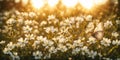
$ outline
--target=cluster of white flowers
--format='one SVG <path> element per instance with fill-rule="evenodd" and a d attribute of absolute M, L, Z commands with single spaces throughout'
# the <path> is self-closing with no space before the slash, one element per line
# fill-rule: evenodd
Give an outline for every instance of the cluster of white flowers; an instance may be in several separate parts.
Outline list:
<path fill-rule="evenodd" d="M 104 27 L 107 28 L 111 27 L 113 25 L 112 21 L 107 21 L 104 23 Z"/>
<path fill-rule="evenodd" d="M 35 56 L 35 59 L 41 59 L 43 55 L 42 52 L 38 51 L 34 52 L 33 51 L 33 56 Z"/>
<path fill-rule="evenodd" d="M 114 45 L 120 45 L 120 40 L 113 40 L 112 43 Z"/>
<path fill-rule="evenodd" d="M 103 52 L 99 52 L 99 48 L 98 50 L 97 48 L 100 44 L 102 48 L 107 47 L 115 45 L 119 46 L 120 44 L 120 40 L 117 38 L 120 37 L 120 36 L 119 32 L 112 31 L 111 34 L 112 37 L 113 38 L 105 36 L 108 34 L 104 33 L 104 28 L 112 28 L 113 24 L 111 20 L 104 22 L 99 22 L 100 20 L 95 19 L 94 20 L 92 15 L 85 16 L 79 15 L 81 16 L 75 16 L 64 18 L 59 19 L 53 14 L 47 16 L 49 17 L 45 18 L 41 18 L 35 17 L 37 16 L 37 13 L 33 12 L 21 12 L 14 10 L 12 12 L 11 11 L 7 11 L 2 14 L 6 17 L 5 22 L 4 29 L 1 29 L 2 33 L 6 38 L 7 36 L 8 40 L 2 40 L 0 43 L 1 44 L 5 46 L 6 47 L 2 47 L 3 49 L 4 54 L 11 54 L 11 56 L 13 56 L 18 59 L 20 59 L 18 55 L 22 54 L 17 52 L 19 51 L 26 48 L 26 50 L 30 50 L 30 51 L 35 58 L 36 59 L 44 59 L 55 58 L 51 55 L 53 54 L 59 56 L 59 52 L 60 53 L 72 52 L 68 54 L 72 54 L 73 56 L 79 54 L 85 55 L 94 59 L 97 55 L 98 56 L 102 57 L 104 53 Z M 93 48 L 93 46 L 94 44 L 96 48 Z M 11 16 L 10 18 L 6 16 Z M 12 13 L 14 11 L 14 14 Z M 33 19 L 34 17 L 36 18 L 34 19 Z M 15 1 L 18 2 L 17 0 Z M 118 24 L 117 21 L 116 23 Z M 103 50 L 105 50 L 104 48 Z"/>
<path fill-rule="evenodd" d="M 96 39 L 93 37 L 89 37 L 89 40 L 87 42 L 91 44 L 92 44 L 96 43 Z"/>
<path fill-rule="evenodd" d="M 113 36 L 117 38 L 119 35 L 119 33 L 115 32 L 113 32 L 112 35 Z"/>
<path fill-rule="evenodd" d="M 111 40 L 107 38 L 103 38 L 103 40 L 101 40 L 101 45 L 104 45 L 105 47 L 110 46 L 111 42 Z"/>

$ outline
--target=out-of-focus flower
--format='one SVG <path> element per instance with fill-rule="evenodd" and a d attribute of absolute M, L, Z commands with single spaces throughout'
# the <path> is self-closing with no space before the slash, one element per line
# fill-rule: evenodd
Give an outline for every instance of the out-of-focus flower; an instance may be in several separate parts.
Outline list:
<path fill-rule="evenodd" d="M 116 39 L 119 35 L 119 33 L 115 32 L 112 32 L 112 37 L 113 35 Z"/>
<path fill-rule="evenodd" d="M 55 15 L 49 15 L 48 18 L 48 20 L 55 19 Z"/>
<path fill-rule="evenodd" d="M 7 48 L 11 50 L 14 48 L 15 48 L 15 44 L 12 43 L 14 42 L 11 42 L 7 44 Z"/>
<path fill-rule="evenodd" d="M 113 40 L 112 43 L 114 45 L 120 45 L 120 40 Z"/>
<path fill-rule="evenodd" d="M 24 47 L 26 43 L 27 43 L 29 42 L 25 39 L 21 38 L 19 38 L 17 43 L 16 46 L 20 47 L 18 46 L 23 47 Z"/>
<path fill-rule="evenodd" d="M 92 21 L 92 15 L 88 15 L 87 17 L 86 15 L 86 19 L 85 17 L 86 21 Z"/>
<path fill-rule="evenodd" d="M 82 55 L 85 55 L 85 53 L 89 53 L 89 50 L 87 46 L 85 46 L 81 48 L 82 52 Z"/>
<path fill-rule="evenodd" d="M 58 44 L 58 48 L 56 48 L 62 52 L 66 52 L 68 49 L 65 45 L 61 44 Z"/>
<path fill-rule="evenodd" d="M 39 30 L 38 29 L 34 29 L 36 30 L 33 30 L 33 34 L 39 34 Z"/>
<path fill-rule="evenodd" d="M 35 40 L 32 46 L 35 47 L 33 48 L 39 47 L 40 41 L 36 40 L 36 42 Z"/>
<path fill-rule="evenodd" d="M 8 54 L 10 51 L 10 49 L 6 48 L 4 48 L 3 51 L 4 54 Z"/>
<path fill-rule="evenodd" d="M 73 48 L 72 54 L 76 55 L 77 54 L 79 53 L 81 49 L 79 48 L 75 48 L 74 50 Z"/>
<path fill-rule="evenodd" d="M 33 34 L 25 34 L 25 38 L 28 40 L 34 40 L 35 39 L 35 35 Z"/>
<path fill-rule="evenodd" d="M 116 20 L 116 23 L 119 24 L 120 24 L 120 20 Z"/>
<path fill-rule="evenodd" d="M 104 27 L 107 28 L 111 27 L 113 25 L 112 22 L 113 21 L 107 21 L 104 23 Z"/>
<path fill-rule="evenodd" d="M 89 40 L 87 42 L 91 44 L 92 44 L 96 43 L 96 39 L 95 38 L 91 36 L 90 38 L 89 36 Z"/>
<path fill-rule="evenodd" d="M 15 22 L 16 24 L 16 20 L 13 19 L 13 18 L 9 18 L 11 19 L 8 19 L 6 23 L 10 25 L 14 24 Z"/>
<path fill-rule="evenodd" d="M 23 31 L 24 33 L 28 33 L 32 31 L 33 28 L 27 25 L 28 26 L 23 26 Z"/>
<path fill-rule="evenodd" d="M 31 17 L 35 17 L 37 15 L 33 12 L 29 12 L 29 16 Z"/>
<path fill-rule="evenodd" d="M 30 25 L 33 24 L 33 21 L 29 20 L 28 20 L 24 21 L 25 26 L 26 25 Z"/>
<path fill-rule="evenodd" d="M 103 57 L 104 60 L 112 60 L 114 59 Z"/>
<path fill-rule="evenodd" d="M 16 59 L 20 60 L 20 57 L 19 57 L 17 52 L 13 52 L 13 58 Z"/>
<path fill-rule="evenodd" d="M 95 53 L 92 49 L 88 54 L 90 58 L 91 56 L 94 60 L 95 56 L 97 56 L 97 52 L 95 50 Z"/>
<path fill-rule="evenodd" d="M 111 42 L 111 40 L 107 38 L 103 38 L 103 40 L 101 40 L 101 45 L 104 45 L 105 47 L 110 46 Z"/>
<path fill-rule="evenodd" d="M 35 51 L 37 52 L 33 52 L 33 57 L 34 55 L 35 59 L 41 59 L 43 55 L 41 51 Z"/>
<path fill-rule="evenodd" d="M 73 42 L 73 46 L 78 47 L 82 47 L 83 46 L 83 42 L 81 42 L 81 39 L 79 39 L 74 41 Z"/>
<path fill-rule="evenodd" d="M 40 24 L 40 26 L 43 26 L 47 24 L 47 21 L 42 21 Z"/>
<path fill-rule="evenodd" d="M 51 27 L 46 27 L 44 28 L 46 32 L 47 33 L 53 32 L 52 33 L 59 31 L 58 30 L 57 28 L 54 28 L 54 26 L 49 26 Z"/>
<path fill-rule="evenodd" d="M 57 20 L 55 15 L 49 15 L 47 21 L 48 19 L 48 23 L 51 24 L 53 22 L 55 24 L 60 21 L 58 19 Z"/>
<path fill-rule="evenodd" d="M 23 24 L 24 23 L 23 19 L 19 19 L 17 20 L 18 24 Z"/>
<path fill-rule="evenodd" d="M 86 31 L 86 33 L 90 32 L 94 29 L 94 25 L 93 22 L 90 22 L 87 26 L 85 33 Z"/>
<path fill-rule="evenodd" d="M 78 17 L 76 17 L 76 21 L 80 23 L 84 21 L 84 18 L 80 16 Z"/>
<path fill-rule="evenodd" d="M 57 49 L 53 46 L 49 48 L 49 52 L 52 53 L 56 53 L 57 51 Z"/>
<path fill-rule="evenodd" d="M 3 44 L 7 41 L 0 41 L 0 44 Z"/>
<path fill-rule="evenodd" d="M 94 32 L 101 31 L 103 31 L 103 23 L 101 22 L 99 23 L 98 24 L 95 29 Z"/>
<path fill-rule="evenodd" d="M 49 54 L 51 53 L 47 54 L 42 58 L 47 59 L 51 58 L 51 54 Z"/>

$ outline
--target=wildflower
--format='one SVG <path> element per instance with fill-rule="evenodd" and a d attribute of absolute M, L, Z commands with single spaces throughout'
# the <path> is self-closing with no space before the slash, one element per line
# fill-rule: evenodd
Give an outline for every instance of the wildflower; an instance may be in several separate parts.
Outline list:
<path fill-rule="evenodd" d="M 33 57 L 34 55 L 35 59 L 41 59 L 43 55 L 42 52 L 38 51 L 34 52 L 33 53 Z"/>
<path fill-rule="evenodd" d="M 14 42 L 11 42 L 7 44 L 7 48 L 10 50 L 14 49 L 15 48 L 15 44 L 12 43 Z"/>
<path fill-rule="evenodd" d="M 56 53 L 57 51 L 57 49 L 53 46 L 49 48 L 49 52 L 52 53 Z"/>
<path fill-rule="evenodd" d="M 107 38 L 103 38 L 103 40 L 101 40 L 101 44 L 105 46 L 105 47 L 110 46 L 111 40 Z"/>
<path fill-rule="evenodd" d="M 46 32 L 47 33 L 53 32 L 52 33 L 59 31 L 57 30 L 59 29 L 52 27 L 54 26 L 52 26 L 44 28 Z"/>
<path fill-rule="evenodd" d="M 113 25 L 112 22 L 113 21 L 107 21 L 104 23 L 104 27 L 107 28 L 111 27 Z"/>
<path fill-rule="evenodd" d="M 33 28 L 27 25 L 28 26 L 23 26 L 23 32 L 26 33 L 31 32 Z"/>
<path fill-rule="evenodd" d="M 93 22 L 90 22 L 87 26 L 85 33 L 86 31 L 86 33 L 90 32 L 94 29 L 94 25 Z"/>
<path fill-rule="evenodd" d="M 120 45 L 120 40 L 113 40 L 112 43 L 114 45 Z"/>
<path fill-rule="evenodd" d="M 51 58 L 51 54 L 49 54 L 51 53 L 47 54 L 42 58 L 47 59 Z"/>
<path fill-rule="evenodd" d="M 3 44 L 7 41 L 0 41 L 0 44 Z"/>
<path fill-rule="evenodd" d="M 4 54 L 8 54 L 10 51 L 10 49 L 8 48 L 4 48 L 3 51 Z"/>
<path fill-rule="evenodd" d="M 89 53 L 89 50 L 87 46 L 85 46 L 81 48 L 82 52 L 82 55 L 85 55 L 85 53 Z"/>
<path fill-rule="evenodd" d="M 80 39 L 77 39 L 79 40 L 75 40 L 73 43 L 73 46 L 78 47 L 76 46 L 82 47 L 83 45 L 83 41 L 82 43 Z"/>
<path fill-rule="evenodd" d="M 66 52 L 68 49 L 67 47 L 62 44 L 58 44 L 58 48 L 56 48 L 62 52 Z"/>
<path fill-rule="evenodd" d="M 114 36 L 116 38 L 120 35 L 116 32 L 112 32 L 112 36 Z"/>
<path fill-rule="evenodd" d="M 98 24 L 94 30 L 94 32 L 101 31 L 103 31 L 103 23 L 101 22 L 99 23 Z"/>
<path fill-rule="evenodd" d="M 116 20 L 116 23 L 119 24 L 120 24 L 120 20 Z"/>
<path fill-rule="evenodd" d="M 32 46 L 36 48 L 37 45 L 38 47 L 40 43 L 41 42 L 37 40 L 35 41 L 34 42 Z"/>
<path fill-rule="evenodd" d="M 81 49 L 79 48 L 75 48 L 74 50 L 73 48 L 72 54 L 76 54 L 75 55 L 79 53 Z"/>
<path fill-rule="evenodd" d="M 40 24 L 40 26 L 43 26 L 47 24 L 47 21 L 42 21 Z"/>
<path fill-rule="evenodd" d="M 14 23 L 17 21 L 12 18 L 11 18 L 9 19 L 8 19 L 6 23 L 10 25 L 14 24 Z"/>
<path fill-rule="evenodd" d="M 91 44 L 92 44 L 96 43 L 96 39 L 95 38 L 91 36 L 90 38 L 89 36 L 89 40 L 87 42 Z"/>
<path fill-rule="evenodd" d="M 17 20 L 18 24 L 23 24 L 24 23 L 23 19 L 19 19 Z"/>
<path fill-rule="evenodd" d="M 92 21 L 92 17 L 93 16 L 89 15 L 86 17 L 86 21 Z"/>
<path fill-rule="evenodd" d="M 35 17 L 37 15 L 33 12 L 30 12 L 29 15 L 31 17 Z"/>
<path fill-rule="evenodd" d="M 95 57 L 96 55 L 97 57 L 97 52 L 95 50 L 95 53 L 92 49 L 88 54 L 90 58 L 91 56 L 93 60 Z"/>
<path fill-rule="evenodd" d="M 26 43 L 27 43 L 29 42 L 25 39 L 21 38 L 19 38 L 17 43 L 16 46 L 24 47 Z"/>
<path fill-rule="evenodd" d="M 78 21 L 80 23 L 84 21 L 84 18 L 80 16 L 78 17 L 76 17 L 76 21 Z"/>
<path fill-rule="evenodd" d="M 30 25 L 34 23 L 30 20 L 28 20 L 24 21 L 25 26 L 26 25 Z"/>
<path fill-rule="evenodd" d="M 28 40 L 34 40 L 35 39 L 35 35 L 33 34 L 25 34 L 25 38 Z"/>
<path fill-rule="evenodd" d="M 49 15 L 48 18 L 48 20 L 55 19 L 55 15 Z"/>
<path fill-rule="evenodd" d="M 13 52 L 13 59 L 17 59 L 20 60 L 20 57 L 19 57 L 17 52 Z"/>

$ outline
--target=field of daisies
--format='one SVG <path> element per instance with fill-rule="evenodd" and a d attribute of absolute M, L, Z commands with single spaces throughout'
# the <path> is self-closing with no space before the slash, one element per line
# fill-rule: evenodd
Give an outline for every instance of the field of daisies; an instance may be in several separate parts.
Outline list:
<path fill-rule="evenodd" d="M 120 20 L 119 18 L 120 16 L 117 16 L 116 13 L 109 13 L 110 11 L 107 13 L 102 13 L 107 15 L 99 16 L 101 15 L 95 16 L 91 14 L 80 13 L 73 11 L 72 12 L 72 13 L 66 16 L 63 15 L 67 13 L 68 12 L 61 12 L 61 14 L 57 14 L 58 11 L 50 13 L 47 13 L 51 11 L 44 12 L 46 13 L 35 11 L 21 11 L 15 8 L 13 8 L 11 9 L 2 11 L 1 13 L 0 11 L 0 60 L 120 60 Z"/>

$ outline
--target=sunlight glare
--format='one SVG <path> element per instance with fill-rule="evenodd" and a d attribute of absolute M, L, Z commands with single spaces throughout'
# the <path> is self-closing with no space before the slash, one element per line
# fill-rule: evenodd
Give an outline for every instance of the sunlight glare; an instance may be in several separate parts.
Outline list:
<path fill-rule="evenodd" d="M 84 7 L 88 9 L 92 8 L 94 5 L 94 1 L 92 0 L 79 0 L 79 3 Z"/>
<path fill-rule="evenodd" d="M 70 7 L 71 7 L 75 6 L 78 2 L 78 0 L 62 0 L 62 2 L 65 6 Z"/>
<path fill-rule="evenodd" d="M 38 9 L 42 7 L 44 5 L 44 1 L 42 0 L 31 0 L 31 2 L 33 6 L 34 7 Z"/>
<path fill-rule="evenodd" d="M 49 6 L 53 7 L 54 6 L 60 1 L 58 0 L 48 0 L 48 2 Z"/>

